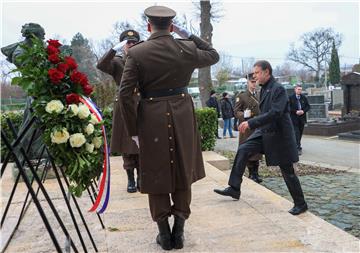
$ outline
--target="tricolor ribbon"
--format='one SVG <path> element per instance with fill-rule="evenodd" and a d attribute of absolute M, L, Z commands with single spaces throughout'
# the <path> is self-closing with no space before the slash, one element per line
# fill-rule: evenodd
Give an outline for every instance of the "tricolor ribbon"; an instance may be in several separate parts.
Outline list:
<path fill-rule="evenodd" d="M 103 169 L 102 173 L 100 177 L 99 191 L 96 199 L 93 205 L 89 211 L 91 212 L 95 211 L 102 214 L 105 210 L 108 204 L 110 193 L 110 168 L 109 149 L 107 143 L 106 133 L 104 124 L 101 127 L 103 137 L 104 147 L 104 152 Z M 80 97 L 80 101 L 87 106 L 90 111 L 96 118 L 99 122 L 103 120 L 102 114 L 95 104 L 91 99 L 83 96 L 84 97 Z"/>

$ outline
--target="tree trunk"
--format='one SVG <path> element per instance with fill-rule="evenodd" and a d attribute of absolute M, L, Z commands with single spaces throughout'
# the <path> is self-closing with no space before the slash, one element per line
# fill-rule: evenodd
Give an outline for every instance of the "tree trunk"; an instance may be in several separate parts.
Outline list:
<path fill-rule="evenodd" d="M 211 24 L 211 5 L 210 0 L 201 0 L 200 3 L 201 12 L 200 16 L 201 20 L 200 25 L 200 37 L 204 40 L 212 44 L 212 34 L 213 28 Z M 209 98 L 212 87 L 211 72 L 211 66 L 203 68 L 200 68 L 198 74 L 198 84 L 200 92 L 200 98 L 202 106 L 205 108 L 206 102 Z"/>

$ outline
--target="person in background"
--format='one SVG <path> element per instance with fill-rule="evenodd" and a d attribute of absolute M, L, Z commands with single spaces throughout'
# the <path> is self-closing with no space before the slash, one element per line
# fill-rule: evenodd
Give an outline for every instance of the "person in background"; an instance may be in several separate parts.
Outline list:
<path fill-rule="evenodd" d="M 239 119 L 239 124 L 250 119 L 255 117 L 260 114 L 259 103 L 259 92 L 256 91 L 256 81 L 254 78 L 253 73 L 251 73 L 246 76 L 247 80 L 247 90 L 242 92 L 236 97 L 234 110 L 235 118 Z M 261 160 L 262 156 L 261 154 L 253 154 L 249 159 L 247 163 L 247 167 L 249 171 L 249 178 L 258 183 L 263 182 L 258 173 L 259 165 L 259 160 Z M 248 128 L 244 133 L 239 133 L 239 145 L 245 142 L 248 137 L 255 131 Z"/>
<path fill-rule="evenodd" d="M 233 108 L 234 108 L 236 103 L 236 99 L 239 93 L 239 91 L 235 91 L 234 94 L 231 99 Z M 234 117 L 233 126 L 233 131 L 238 131 L 238 123 L 239 125 L 238 118 L 236 117 Z"/>
<path fill-rule="evenodd" d="M 218 101 L 216 97 L 216 92 L 213 90 L 211 90 L 210 94 L 210 98 L 206 101 L 206 105 L 211 108 L 214 108 L 216 110 L 217 114 L 217 118 L 220 118 L 220 109 Z M 217 139 L 221 139 L 221 138 L 218 133 L 218 120 L 216 123 L 216 130 L 215 135 Z"/>
<path fill-rule="evenodd" d="M 128 179 L 127 192 L 132 193 L 136 192 L 139 187 L 139 166 L 138 155 L 139 151 L 137 146 L 126 132 L 124 119 L 121 114 L 119 95 L 118 94 L 121 80 L 127 55 L 128 49 L 135 44 L 140 41 L 139 33 L 134 30 L 127 30 L 122 32 L 119 39 L 119 43 L 117 44 L 111 49 L 98 61 L 97 66 L 98 69 L 112 76 L 117 86 L 115 95 L 113 108 L 112 131 L 110 150 L 113 152 L 121 153 L 123 160 L 123 167 L 126 171 Z M 135 94 L 132 98 L 137 103 L 140 97 Z M 134 171 L 137 168 L 137 184 L 136 186 Z"/>
<path fill-rule="evenodd" d="M 232 127 L 231 120 L 234 116 L 234 113 L 232 103 L 231 103 L 229 94 L 226 92 L 225 91 L 222 95 L 223 97 L 220 102 L 221 106 L 221 112 L 224 123 L 223 132 L 223 138 L 226 138 L 226 131 L 228 130 L 231 139 L 232 138 L 237 138 L 233 135 L 232 131 Z"/>
<path fill-rule="evenodd" d="M 289 97 L 290 110 L 290 114 L 294 129 L 295 133 L 298 153 L 300 156 L 302 153 L 301 140 L 304 128 L 305 125 L 307 121 L 306 114 L 310 109 L 310 106 L 307 99 L 302 93 L 302 89 L 301 85 L 296 85 L 294 89 L 294 94 L 290 96 Z"/>

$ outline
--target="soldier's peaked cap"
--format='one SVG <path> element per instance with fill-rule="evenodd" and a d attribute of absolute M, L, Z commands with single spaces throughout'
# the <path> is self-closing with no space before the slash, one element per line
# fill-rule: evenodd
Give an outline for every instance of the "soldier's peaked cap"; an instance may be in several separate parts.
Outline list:
<path fill-rule="evenodd" d="M 139 33 L 134 30 L 130 30 L 132 29 L 128 30 L 125 30 L 125 31 L 121 33 L 120 38 L 120 42 L 124 40 L 133 41 L 138 42 L 140 39 Z"/>
<path fill-rule="evenodd" d="M 173 10 L 167 7 L 163 6 L 152 6 L 145 9 L 144 14 L 149 18 L 158 18 L 171 19 L 175 17 L 176 16 L 176 12 Z"/>

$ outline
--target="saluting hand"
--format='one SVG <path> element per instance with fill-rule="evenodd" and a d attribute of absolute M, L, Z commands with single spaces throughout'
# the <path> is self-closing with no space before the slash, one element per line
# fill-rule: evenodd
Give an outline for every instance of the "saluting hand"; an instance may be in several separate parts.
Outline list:
<path fill-rule="evenodd" d="M 189 38 L 191 34 L 185 29 L 180 27 L 175 24 L 173 24 L 173 31 L 177 34 L 182 38 L 187 39 Z"/>
<path fill-rule="evenodd" d="M 249 129 L 249 125 L 247 121 L 242 122 L 239 126 L 238 129 L 240 133 L 243 133 L 247 130 L 245 129 Z"/>
<path fill-rule="evenodd" d="M 133 136 L 131 137 L 132 139 L 136 144 L 139 149 L 139 143 L 138 136 Z"/>
<path fill-rule="evenodd" d="M 127 40 L 125 40 L 115 45 L 112 49 L 118 52 L 120 52 L 127 43 Z"/>

